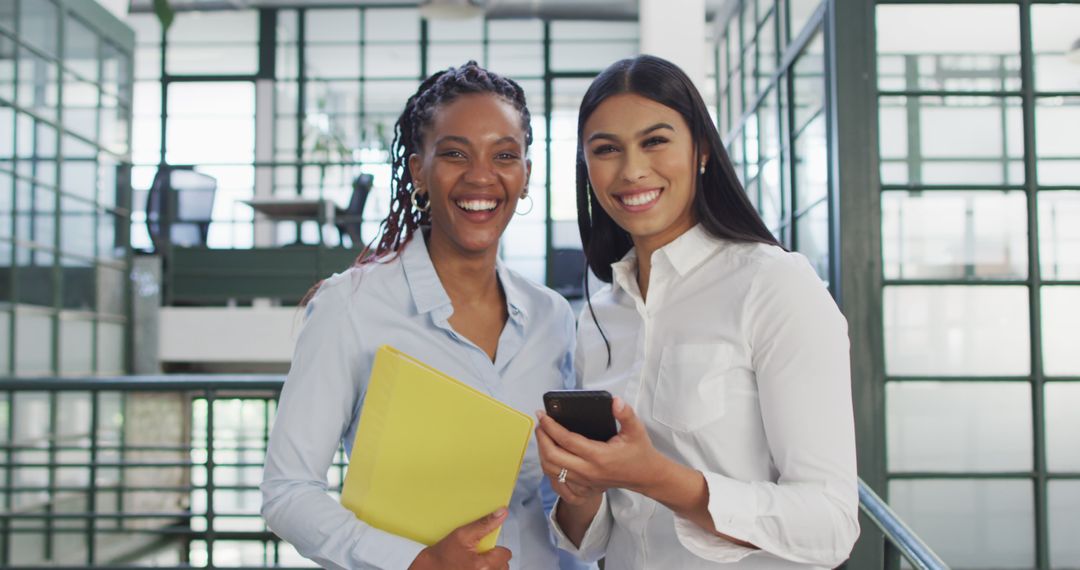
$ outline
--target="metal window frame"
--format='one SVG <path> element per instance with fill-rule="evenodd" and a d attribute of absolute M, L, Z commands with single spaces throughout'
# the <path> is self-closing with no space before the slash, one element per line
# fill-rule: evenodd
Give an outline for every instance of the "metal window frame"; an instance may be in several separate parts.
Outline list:
<path fill-rule="evenodd" d="M 994 286 L 1023 286 L 1027 289 L 1030 365 L 1030 374 L 1017 376 L 934 376 L 886 375 L 883 366 L 880 371 L 885 382 L 1023 382 L 1029 384 L 1031 390 L 1032 438 L 1032 470 L 1012 471 L 947 472 L 941 471 L 888 471 L 888 480 L 964 480 L 973 481 L 996 480 L 1030 481 L 1033 491 L 1033 527 L 1034 565 L 1038 570 L 1049 570 L 1050 564 L 1048 482 L 1052 480 L 1080 480 L 1080 473 L 1050 471 L 1047 466 L 1045 389 L 1048 384 L 1078 382 L 1080 376 L 1050 377 L 1044 372 L 1042 333 L 1042 288 L 1051 285 L 1080 285 L 1078 280 L 1043 280 L 1041 273 L 1038 200 L 1042 193 L 1077 188 L 1052 185 L 1039 185 L 1036 166 L 1041 162 L 1036 145 L 1036 110 L 1039 100 L 1052 97 L 1079 97 L 1080 92 L 1063 92 L 1037 91 L 1035 84 L 1032 8 L 1041 4 L 1062 4 L 1051 0 L 878 0 L 873 10 L 879 5 L 992 5 L 1017 7 L 1020 39 L 1020 89 L 989 91 L 937 90 L 879 90 L 874 82 L 876 97 L 961 96 L 970 95 L 1020 99 L 1022 116 L 1024 181 L 1020 183 L 989 185 L 965 184 L 938 185 L 913 183 L 904 185 L 886 184 L 880 186 L 880 191 L 1023 191 L 1026 199 L 1027 253 L 1027 277 L 1022 279 L 882 279 L 882 287 L 963 285 L 975 287 Z M 868 50 L 876 56 L 875 43 L 869 43 Z M 875 13 L 867 24 L 872 27 L 877 18 Z"/>
<path fill-rule="evenodd" d="M 8 411 L 6 428 L 9 435 L 0 445 L 5 473 L 0 495 L 4 497 L 5 509 L 0 514 L 0 564 L 11 565 L 11 546 L 18 535 L 27 533 L 43 537 L 42 555 L 52 561 L 60 536 L 85 536 L 85 564 L 92 566 L 97 563 L 97 538 L 112 535 L 156 535 L 162 545 L 177 540 L 188 543 L 202 540 L 207 546 L 207 565 L 213 568 L 213 543 L 218 540 L 253 540 L 267 545 L 274 543 L 274 562 L 278 564 L 277 537 L 270 531 L 234 531 L 217 529 L 215 519 L 258 519 L 258 512 L 224 513 L 215 511 L 214 492 L 258 491 L 258 484 L 218 485 L 214 478 L 215 468 L 257 467 L 262 464 L 246 460 L 218 461 L 219 446 L 215 444 L 215 400 L 234 400 L 261 402 L 264 425 L 250 448 L 247 439 L 239 445 L 221 445 L 220 452 L 263 451 L 269 437 L 270 401 L 277 398 L 284 378 L 276 375 L 221 375 L 13 378 L 0 376 L 0 402 Z M 127 446 L 124 427 L 118 427 L 118 440 L 107 441 L 99 430 L 103 394 L 117 395 L 122 409 L 130 392 L 174 394 L 188 402 L 205 401 L 205 424 L 200 432 L 194 424 L 186 423 L 190 438 L 181 445 Z M 208 503 L 204 511 L 181 507 L 171 512 L 149 512 L 125 507 L 125 494 L 136 492 L 184 492 L 205 491 Z M 17 395 L 44 395 L 50 413 L 44 441 L 15 441 Z M 207 482 L 178 485 L 129 485 L 125 480 L 126 472 L 169 467 L 206 468 Z M 30 492 L 46 493 L 49 498 L 62 494 L 85 498 L 86 509 L 78 512 L 56 512 L 46 503 L 45 512 L 12 512 L 14 494 Z M 90 407 L 89 424 L 76 426 L 77 432 L 61 438 L 58 432 L 61 394 L 88 398 Z M 12 473 L 25 469 L 48 470 L 44 485 L 15 484 Z M 58 469 L 86 470 L 87 485 L 61 485 L 56 482 Z M 173 452 L 189 456 L 194 450 L 205 453 L 206 461 L 139 457 L 143 452 Z M 181 526 L 131 527 L 130 521 L 167 518 L 182 522 Z M 116 493 L 115 512 L 97 512 L 99 493 Z M 120 473 L 116 482 L 100 483 L 97 476 L 100 469 L 115 469 Z M 198 531 L 184 525 L 199 517 L 205 518 L 208 530 Z M 15 458 L 19 452 L 44 453 L 45 459 Z M 85 452 L 87 459 L 64 459 L 62 452 Z M 101 454 L 116 453 L 118 458 L 101 462 Z M 336 464 L 343 464 L 344 456 L 339 454 Z M 186 408 L 195 415 L 190 403 Z"/>
<path fill-rule="evenodd" d="M 304 18 L 307 11 L 325 9 L 349 9 L 358 11 L 361 28 L 357 45 L 360 50 L 360 77 L 341 79 L 359 82 L 361 98 L 371 82 L 412 80 L 420 83 L 429 73 L 429 50 L 432 46 L 450 42 L 435 42 L 430 39 L 426 20 L 419 19 L 420 74 L 415 76 L 369 78 L 364 73 L 364 49 L 368 42 L 362 30 L 365 16 L 370 10 L 403 9 L 400 5 L 363 3 L 353 6 L 302 4 L 257 8 L 260 14 L 260 36 L 258 44 L 260 67 L 256 74 L 190 75 L 168 74 L 166 57 L 170 45 L 164 31 L 160 32 L 160 40 L 155 47 L 160 55 L 161 100 L 159 166 L 164 164 L 167 151 L 168 85 L 180 82 L 254 82 L 258 79 L 270 79 L 277 83 L 296 83 L 297 99 L 295 107 L 296 130 L 296 146 L 292 161 L 271 160 L 229 165 L 296 169 L 295 190 L 299 196 L 303 188 L 303 168 L 310 166 L 347 166 L 355 163 L 347 161 L 322 162 L 305 159 L 303 155 L 303 123 L 306 112 L 306 86 L 311 81 L 305 70 L 305 52 L 306 44 Z M 546 155 L 544 240 L 545 246 L 545 282 L 551 284 L 554 221 L 551 216 L 552 183 L 551 178 L 551 116 L 553 109 L 553 84 L 562 79 L 590 79 L 602 70 L 576 71 L 560 71 L 552 67 L 552 48 L 551 20 L 543 20 L 543 36 L 534 41 L 543 48 L 544 66 L 540 76 L 518 76 L 514 79 L 542 82 L 544 91 L 544 117 L 546 128 L 543 151 Z M 296 45 L 288 48 L 297 50 L 297 77 L 277 78 L 275 70 L 266 65 L 276 59 L 278 43 L 269 21 L 278 20 L 282 11 L 296 12 L 298 33 Z M 490 22 L 485 22 L 481 39 L 483 63 L 487 63 L 491 47 L 503 43 L 524 43 L 520 41 L 495 41 L 490 38 Z M 362 122 L 368 111 L 361 99 L 359 114 Z M 273 105 L 274 129 L 280 115 Z M 276 139 L 272 144 L 277 157 Z"/>
<path fill-rule="evenodd" d="M 55 168 L 55 179 L 49 183 L 39 180 L 34 165 L 29 176 L 17 173 L 18 152 L 12 156 L 12 170 L 4 170 L 12 178 L 11 197 L 11 227 L 16 228 L 20 204 L 15 187 L 22 184 L 51 191 L 52 244 L 42 244 L 20 238 L 14 234 L 0 241 L 0 247 L 10 248 L 11 259 L 15 261 L 22 252 L 52 256 L 50 280 L 54 286 L 50 306 L 33 306 L 48 312 L 52 329 L 50 337 L 49 373 L 60 373 L 61 323 L 76 315 L 91 323 L 91 370 L 100 370 L 99 353 L 99 324 L 120 318 L 126 323 L 130 318 L 130 291 L 125 279 L 123 286 L 125 313 L 105 315 L 97 305 L 89 312 L 65 309 L 63 271 L 66 259 L 88 263 L 94 275 L 103 267 L 125 270 L 131 265 L 130 250 L 118 258 L 106 257 L 99 239 L 108 219 L 114 229 L 117 243 L 127 243 L 127 228 L 117 222 L 128 213 L 130 198 L 122 190 L 127 181 L 119 173 L 130 164 L 130 143 L 122 153 L 101 145 L 103 96 L 114 97 L 128 125 L 126 137 L 130 142 L 131 83 L 107 84 L 103 71 L 105 50 L 112 49 L 122 67 L 116 73 L 131 78 L 134 33 L 98 4 L 71 0 L 46 0 L 55 10 L 56 55 L 48 53 L 25 42 L 21 35 L 23 4 L 30 0 L 13 0 L 13 28 L 0 29 L 0 33 L 10 41 L 18 54 L 25 52 L 56 66 L 57 76 L 48 82 L 56 88 L 57 105 L 55 117 L 46 117 L 25 106 L 18 96 L 19 66 L 15 67 L 13 81 L 15 100 L 1 102 L 11 110 L 16 121 L 11 133 L 13 144 L 19 140 L 20 116 L 30 121 L 32 150 L 31 162 L 36 162 L 38 125 L 48 126 L 56 135 L 55 160 L 50 162 L 50 168 Z M 95 174 L 93 198 L 72 194 L 65 188 L 63 147 L 67 138 L 93 147 L 95 158 L 84 161 L 93 165 Z M 65 128 L 65 84 L 72 79 L 92 84 L 97 92 L 93 134 L 74 133 Z M 97 77 L 94 81 L 66 65 L 65 28 L 72 19 L 98 38 L 96 54 Z M 64 230 L 62 207 L 70 200 L 85 205 L 92 219 L 93 245 L 88 255 L 65 252 L 62 239 Z M 10 269 L 8 286 L 12 296 L 11 302 L 5 302 L 4 312 L 9 315 L 7 352 L 11 355 L 6 369 L 1 373 L 16 374 L 16 333 L 19 314 L 19 266 L 16 262 Z M 105 201 L 97 177 L 100 169 L 98 156 L 108 157 L 118 168 L 114 200 Z M 130 362 L 130 344 L 125 338 L 121 362 Z"/>

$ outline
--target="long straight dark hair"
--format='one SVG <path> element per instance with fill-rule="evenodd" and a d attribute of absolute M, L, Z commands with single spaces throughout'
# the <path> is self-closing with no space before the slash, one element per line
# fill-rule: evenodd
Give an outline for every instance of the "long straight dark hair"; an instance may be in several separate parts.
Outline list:
<path fill-rule="evenodd" d="M 610 283 L 612 279 L 611 264 L 621 259 L 633 246 L 629 233 L 619 227 L 603 209 L 590 188 L 585 156 L 583 133 L 585 123 L 599 106 L 611 96 L 627 93 L 636 94 L 677 111 L 690 128 L 696 157 L 707 156 L 705 173 L 697 172 L 692 207 L 694 217 L 710 235 L 722 239 L 780 245 L 755 210 L 738 179 L 702 97 L 687 75 L 675 64 L 655 56 L 641 55 L 615 62 L 593 80 L 583 99 L 579 110 L 577 134 L 576 188 L 579 231 L 585 255 L 590 268 L 603 282 Z"/>
<path fill-rule="evenodd" d="M 705 171 L 696 173 L 692 211 L 695 218 L 707 233 L 717 238 L 741 242 L 754 242 L 780 246 L 752 205 L 738 179 L 702 97 L 688 76 L 675 64 L 655 56 L 641 55 L 615 62 L 593 80 L 580 105 L 577 134 L 576 189 L 579 231 L 588 266 L 598 278 L 607 283 L 612 281 L 612 264 L 624 257 L 633 246 L 630 234 L 618 226 L 603 209 L 590 188 L 584 148 L 584 125 L 596 109 L 611 96 L 628 93 L 638 95 L 677 111 L 689 126 L 692 135 L 695 157 L 706 156 Z M 608 348 L 608 365 L 611 358 L 610 345 L 588 300 L 590 313 Z M 586 299 L 589 294 L 586 278 Z"/>

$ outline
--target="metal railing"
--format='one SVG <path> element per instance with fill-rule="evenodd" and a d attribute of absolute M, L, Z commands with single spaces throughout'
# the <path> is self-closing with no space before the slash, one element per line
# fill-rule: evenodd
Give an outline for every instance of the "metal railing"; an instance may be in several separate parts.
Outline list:
<path fill-rule="evenodd" d="M 179 566 L 290 567 L 309 564 L 267 529 L 259 514 L 258 486 L 269 432 L 283 380 L 282 375 L 164 375 L 78 378 L 0 378 L 0 566 L 79 565 L 99 567 L 136 563 Z M 859 490 L 861 511 L 883 532 L 886 542 L 886 568 L 898 567 L 900 555 L 915 569 L 936 570 L 949 567 L 861 480 Z M 332 492 L 344 480 L 344 453 L 340 452 L 328 475 Z"/>
<path fill-rule="evenodd" d="M 181 566 L 280 567 L 310 565 L 268 530 L 259 516 L 259 484 L 269 430 L 283 377 L 279 375 L 169 375 L 112 377 L 0 379 L 0 566 L 149 564 Z M 341 454 L 330 474 L 331 485 L 340 484 L 345 467 Z"/>
<path fill-rule="evenodd" d="M 886 547 L 885 564 L 887 570 L 899 567 L 899 557 L 902 556 L 915 570 L 945 570 L 949 568 L 919 536 L 913 532 L 879 496 L 861 479 L 859 485 L 860 510 L 883 532 Z"/>

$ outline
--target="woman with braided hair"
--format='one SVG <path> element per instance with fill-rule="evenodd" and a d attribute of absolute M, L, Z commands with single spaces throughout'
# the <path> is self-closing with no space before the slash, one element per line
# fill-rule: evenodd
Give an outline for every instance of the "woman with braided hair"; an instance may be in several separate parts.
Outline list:
<path fill-rule="evenodd" d="M 563 388 L 573 382 L 574 320 L 568 303 L 560 296 L 517 275 L 497 260 L 499 239 L 527 190 L 531 165 L 526 154 L 533 135 L 522 87 L 471 62 L 430 76 L 410 98 L 396 124 L 392 153 L 391 207 L 375 247 L 365 249 L 352 269 L 324 280 L 306 307 L 306 318 L 282 394 L 267 453 L 263 484 L 263 515 L 269 526 L 303 555 L 329 568 L 427 569 L 466 568 L 550 569 L 560 564 L 546 525 L 541 489 L 542 479 L 535 443 L 531 441 L 509 506 L 461 528 L 429 547 L 366 525 L 327 494 L 326 473 L 340 444 L 352 445 L 376 348 L 388 343 L 528 414 L 547 390 Z M 485 553 L 475 552 L 477 542 L 502 524 L 498 548 Z"/>

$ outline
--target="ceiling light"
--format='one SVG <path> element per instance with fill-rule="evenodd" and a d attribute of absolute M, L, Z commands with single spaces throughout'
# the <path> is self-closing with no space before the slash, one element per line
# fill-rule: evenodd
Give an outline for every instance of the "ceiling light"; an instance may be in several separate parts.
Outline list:
<path fill-rule="evenodd" d="M 425 0 L 420 4 L 419 9 L 421 16 L 427 19 L 466 19 L 478 17 L 484 14 L 484 10 L 481 4 L 481 0 Z"/>

